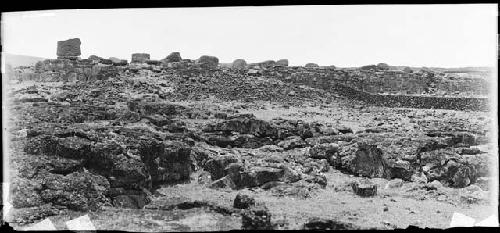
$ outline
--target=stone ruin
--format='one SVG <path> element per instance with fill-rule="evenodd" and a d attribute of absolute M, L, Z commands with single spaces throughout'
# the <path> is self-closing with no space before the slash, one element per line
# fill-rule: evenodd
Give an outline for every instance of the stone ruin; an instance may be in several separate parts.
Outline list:
<path fill-rule="evenodd" d="M 81 52 L 80 48 L 81 42 L 79 38 L 75 38 L 63 41 L 58 41 L 57 44 L 57 53 L 58 59 L 78 59 L 81 54 Z"/>
<path fill-rule="evenodd" d="M 146 63 L 147 60 L 150 60 L 150 54 L 144 53 L 133 53 L 131 59 L 131 63 Z"/>
<path fill-rule="evenodd" d="M 246 61 L 243 59 L 238 59 L 234 60 L 231 67 L 234 69 L 235 69 L 239 70 L 246 69 L 247 65 Z"/>
<path fill-rule="evenodd" d="M 288 59 L 281 59 L 277 61 L 276 64 L 278 66 L 288 66 L 289 62 L 288 63 Z"/>

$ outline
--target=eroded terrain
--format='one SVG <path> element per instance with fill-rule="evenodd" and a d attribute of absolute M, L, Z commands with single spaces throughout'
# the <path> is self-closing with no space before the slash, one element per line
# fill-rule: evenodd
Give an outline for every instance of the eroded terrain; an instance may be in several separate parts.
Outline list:
<path fill-rule="evenodd" d="M 491 164 L 496 164 L 496 143 L 490 140 L 492 121 L 488 112 L 435 109 L 393 108 L 373 106 L 346 97 L 340 93 L 282 81 L 278 78 L 246 75 L 228 70 L 220 70 L 186 74 L 181 71 L 155 72 L 140 70 L 136 72 L 122 72 L 113 78 L 88 82 L 62 82 L 10 81 L 9 86 L 9 132 L 11 196 L 10 202 L 14 207 L 7 221 L 16 227 L 23 227 L 48 217 L 61 229 L 65 229 L 64 221 L 88 213 L 97 229 L 137 231 L 199 231 L 245 229 L 389 229 L 413 226 L 439 228 L 447 227 L 454 211 L 482 220 L 496 212 L 490 199 L 494 193 L 489 188 Z"/>

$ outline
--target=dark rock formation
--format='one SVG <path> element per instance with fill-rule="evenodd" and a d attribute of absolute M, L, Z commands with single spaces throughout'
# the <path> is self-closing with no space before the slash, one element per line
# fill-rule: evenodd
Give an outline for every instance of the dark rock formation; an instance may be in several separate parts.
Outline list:
<path fill-rule="evenodd" d="M 360 182 L 355 182 L 351 183 L 351 186 L 354 193 L 359 196 L 366 197 L 371 197 L 376 195 L 377 193 L 377 185 L 365 180 Z"/>
<path fill-rule="evenodd" d="M 234 60 L 232 64 L 232 68 L 235 69 L 239 70 L 246 69 L 247 65 L 246 61 L 243 59 L 238 59 Z"/>
<path fill-rule="evenodd" d="M 353 155 L 342 158 L 344 166 L 348 169 L 353 173 L 362 176 L 374 178 L 373 177 L 389 178 L 391 177 L 389 168 L 388 167 L 386 159 L 383 156 L 382 150 L 375 145 L 369 145 L 361 142 L 358 146 L 358 151 Z"/>
<path fill-rule="evenodd" d="M 144 53 L 134 53 L 133 55 L 132 53 L 131 63 L 145 63 L 146 61 L 150 59 L 150 54 Z"/>
<path fill-rule="evenodd" d="M 64 41 L 58 41 L 57 44 L 57 54 L 58 58 L 73 58 L 75 59 L 81 55 L 81 51 L 80 48 L 81 42 L 79 38 L 75 38 Z"/>
<path fill-rule="evenodd" d="M 196 61 L 199 65 L 205 68 L 215 68 L 217 67 L 219 63 L 219 59 L 217 57 L 213 56 L 203 55 Z"/>
<path fill-rule="evenodd" d="M 267 208 L 268 207 L 266 207 L 262 205 L 258 205 L 253 207 L 248 210 L 245 210 L 242 214 L 242 229 L 245 230 L 270 230 L 272 229 L 271 218 L 271 214 Z"/>
<path fill-rule="evenodd" d="M 164 60 L 164 61 L 168 63 L 173 62 L 181 62 L 182 60 L 182 59 L 179 52 L 173 52 L 169 54 Z"/>
<path fill-rule="evenodd" d="M 233 207 L 239 209 L 247 209 L 255 205 L 255 199 L 247 195 L 239 194 L 237 194 L 234 200 Z"/>
<path fill-rule="evenodd" d="M 276 62 L 276 66 L 288 66 L 289 62 L 288 63 L 288 59 L 281 59 Z"/>
<path fill-rule="evenodd" d="M 316 217 L 315 218 L 311 218 L 308 222 L 304 224 L 303 229 L 304 230 L 357 230 L 360 228 L 355 226 L 351 223 L 345 223 L 330 219 L 325 219 Z"/>

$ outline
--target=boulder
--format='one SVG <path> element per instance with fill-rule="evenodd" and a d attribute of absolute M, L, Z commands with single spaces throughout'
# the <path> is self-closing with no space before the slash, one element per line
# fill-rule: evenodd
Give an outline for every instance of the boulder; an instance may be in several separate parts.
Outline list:
<path fill-rule="evenodd" d="M 81 42 L 79 38 L 75 38 L 63 41 L 58 41 L 57 44 L 57 54 L 58 58 L 75 58 L 81 55 L 81 51 L 80 48 Z"/>
<path fill-rule="evenodd" d="M 288 66 L 289 62 L 288 63 L 288 59 L 281 59 L 276 62 L 276 66 Z"/>
<path fill-rule="evenodd" d="M 179 52 L 173 52 L 168 55 L 164 60 L 164 61 L 168 63 L 175 62 L 181 62 L 182 60 L 182 59 Z"/>
<path fill-rule="evenodd" d="M 255 199 L 247 195 L 240 194 L 238 193 L 235 198 L 234 200 L 233 207 L 239 209 L 247 209 L 255 205 Z"/>
<path fill-rule="evenodd" d="M 377 193 L 377 185 L 372 183 L 371 182 L 366 180 L 361 180 L 363 181 L 358 181 L 351 183 L 351 186 L 354 193 L 359 196 L 364 197 L 371 197 L 376 195 Z"/>
<path fill-rule="evenodd" d="M 243 59 L 238 59 L 234 60 L 232 64 L 232 68 L 235 69 L 239 70 L 246 69 L 247 65 L 246 61 Z"/>
<path fill-rule="evenodd" d="M 267 207 L 263 205 L 257 205 L 247 210 L 243 211 L 242 216 L 242 229 L 245 230 L 270 230 L 272 229 L 271 218 L 271 214 Z"/>
<path fill-rule="evenodd" d="M 144 53 L 133 53 L 131 59 L 131 63 L 144 63 L 148 60 L 150 60 L 150 54 Z"/>
<path fill-rule="evenodd" d="M 227 174 L 225 168 L 230 164 L 239 162 L 239 161 L 235 156 L 229 155 L 224 155 L 219 157 L 213 158 L 209 160 L 204 164 L 203 169 L 207 171 L 211 174 L 212 180 L 217 180 L 223 177 Z"/>
<path fill-rule="evenodd" d="M 309 157 L 313 158 L 314 159 L 326 159 L 332 162 L 336 161 L 336 158 L 332 158 L 332 156 L 336 156 L 337 152 L 338 152 L 339 148 L 338 144 L 334 143 L 324 143 L 322 144 L 318 144 L 312 147 L 309 151 Z"/>
<path fill-rule="evenodd" d="M 342 158 L 342 165 L 344 168 L 357 175 L 374 178 L 374 177 L 385 178 L 390 178 L 391 176 L 386 160 L 383 156 L 382 150 L 375 145 L 371 145 L 363 143 L 358 143 L 358 150 L 352 155 L 346 156 Z"/>
<path fill-rule="evenodd" d="M 288 150 L 296 148 L 302 148 L 306 146 L 307 145 L 305 141 L 299 136 L 291 136 L 278 143 L 278 146 L 284 149 L 284 150 Z"/>
<path fill-rule="evenodd" d="M 213 56 L 203 55 L 196 61 L 196 63 L 203 67 L 208 68 L 215 68 L 217 67 L 219 63 L 219 59 L 217 57 Z"/>
<path fill-rule="evenodd" d="M 183 142 L 177 141 L 167 141 L 161 142 L 154 139 L 145 139 L 140 142 L 139 152 L 140 156 L 151 176 L 154 185 L 162 184 L 175 183 L 189 180 L 192 170 L 193 162 L 191 155 L 191 148 Z"/>
<path fill-rule="evenodd" d="M 354 226 L 352 223 L 348 223 L 340 222 L 336 220 L 315 217 L 310 219 L 309 218 L 308 222 L 303 225 L 303 230 L 322 230 L 320 231 L 329 230 L 359 230 L 359 227 Z"/>
<path fill-rule="evenodd" d="M 40 192 L 40 196 L 44 202 L 65 206 L 69 209 L 80 211 L 96 210 L 102 206 L 111 204 L 109 200 L 106 196 L 108 194 L 110 186 L 109 182 L 102 176 L 84 172 L 76 172 L 65 176 L 61 175 L 48 173 L 44 174 L 41 184 L 43 189 Z"/>

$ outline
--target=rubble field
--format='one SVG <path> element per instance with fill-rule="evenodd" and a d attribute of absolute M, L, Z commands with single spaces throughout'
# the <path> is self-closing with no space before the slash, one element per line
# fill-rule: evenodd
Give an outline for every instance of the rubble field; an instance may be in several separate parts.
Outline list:
<path fill-rule="evenodd" d="M 15 227 L 25 227 L 49 217 L 58 229 L 66 229 L 64 222 L 87 213 L 98 230 L 155 231 L 201 231 L 247 229 L 391 229 L 413 227 L 447 228 L 454 212 L 458 212 L 480 220 L 497 213 L 491 197 L 497 193 L 488 186 L 495 179 L 490 176 L 491 164 L 497 164 L 497 144 L 491 140 L 493 120 L 487 111 L 390 107 L 375 105 L 353 98 L 337 89 L 322 88 L 296 83 L 287 76 L 299 77 L 301 72 L 320 75 L 323 71 L 312 65 L 295 69 L 283 67 L 243 70 L 234 68 L 212 67 L 219 59 L 209 56 L 199 59 L 201 64 L 197 69 L 186 67 L 178 54 L 169 55 L 164 67 L 151 60 L 148 54 L 133 54 L 134 63 L 125 64 L 120 60 L 83 79 L 67 79 L 68 74 L 58 76 L 51 70 L 51 80 L 11 79 L 8 84 L 8 134 L 10 189 L 9 202 L 14 206 L 5 220 Z M 238 67 L 247 65 L 238 60 Z M 38 64 L 38 70 L 43 70 L 43 64 Z"/>

